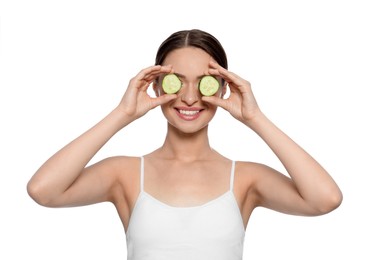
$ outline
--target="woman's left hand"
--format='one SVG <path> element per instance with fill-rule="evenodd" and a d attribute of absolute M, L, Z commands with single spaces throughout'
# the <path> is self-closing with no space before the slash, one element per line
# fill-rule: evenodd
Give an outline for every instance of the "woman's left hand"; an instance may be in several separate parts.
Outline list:
<path fill-rule="evenodd" d="M 228 98 L 224 99 L 221 97 L 212 96 L 208 97 L 202 97 L 203 101 L 219 106 L 226 110 L 234 117 L 247 125 L 261 112 L 254 96 L 252 92 L 250 83 L 236 74 L 225 69 L 215 62 L 210 60 L 209 67 L 209 73 L 215 76 L 219 76 L 225 80 L 228 84 L 230 90 L 230 94 Z"/>

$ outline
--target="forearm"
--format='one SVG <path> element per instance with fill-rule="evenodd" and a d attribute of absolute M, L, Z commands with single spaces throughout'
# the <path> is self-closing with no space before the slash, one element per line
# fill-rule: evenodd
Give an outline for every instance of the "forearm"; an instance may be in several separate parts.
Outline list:
<path fill-rule="evenodd" d="M 248 122 L 248 126 L 256 132 L 266 143 L 276 155 L 284 166 L 294 183 L 300 195 L 308 204 L 318 208 L 323 211 L 328 210 L 330 206 L 339 204 L 342 195 L 337 185 L 325 169 L 310 155 L 290 138 L 268 119 L 265 115 L 260 112 L 253 120 L 252 122 Z"/>
<path fill-rule="evenodd" d="M 37 197 L 41 200 L 48 200 L 61 194 L 70 187 L 72 183 L 76 180 L 91 159 L 106 143 L 109 139 L 121 129 L 132 121 L 130 118 L 126 117 L 116 108 L 97 124 L 61 149 L 46 161 L 39 169 L 31 179 L 28 184 L 28 191 L 32 197 Z"/>

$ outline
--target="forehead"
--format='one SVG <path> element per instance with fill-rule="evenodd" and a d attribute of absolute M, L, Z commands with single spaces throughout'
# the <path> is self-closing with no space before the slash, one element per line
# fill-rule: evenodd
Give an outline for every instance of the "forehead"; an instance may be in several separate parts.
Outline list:
<path fill-rule="evenodd" d="M 185 47 L 183 48 L 177 49 L 170 52 L 164 60 L 163 65 L 173 65 L 174 70 L 181 69 L 179 70 L 190 69 L 198 69 L 202 70 L 209 67 L 209 62 L 212 58 L 208 53 L 203 50 L 199 48 L 191 47 Z"/>

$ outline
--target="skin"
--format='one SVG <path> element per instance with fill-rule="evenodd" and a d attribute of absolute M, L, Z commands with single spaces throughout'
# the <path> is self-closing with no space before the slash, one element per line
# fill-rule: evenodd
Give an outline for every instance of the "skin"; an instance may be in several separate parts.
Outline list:
<path fill-rule="evenodd" d="M 332 178 L 320 164 L 268 119 L 258 106 L 248 81 L 218 65 L 209 54 L 197 48 L 187 47 L 172 51 L 166 58 L 162 66 L 152 66 L 142 70 L 131 80 L 121 101 L 109 114 L 94 126 L 61 149 L 45 162 L 33 176 L 27 186 L 30 196 L 39 204 L 49 207 L 61 207 L 78 206 L 108 201 L 114 204 L 126 230 L 134 206 L 140 191 L 140 158 L 136 157 L 119 156 L 108 158 L 86 168 L 91 159 L 110 138 L 133 121 L 143 116 L 153 108 L 160 106 L 168 122 L 167 134 L 162 146 L 149 154 L 145 155 L 145 191 L 161 201 L 175 207 L 187 207 L 200 205 L 220 196 L 229 190 L 229 177 L 232 161 L 211 148 L 208 137 L 208 126 L 218 107 L 225 109 L 236 119 L 252 130 L 261 137 L 283 164 L 287 172 L 283 174 L 263 164 L 237 161 L 235 171 L 234 194 L 238 203 L 245 227 L 253 210 L 260 206 L 290 214 L 309 216 L 321 215 L 330 212 L 340 205 L 342 198 L 342 193 Z M 203 97 L 198 90 L 197 85 L 202 75 L 213 75 L 227 82 L 213 97 Z M 170 95 L 164 94 L 157 79 L 168 73 L 177 73 L 184 85 L 177 94 Z M 180 110 L 201 110 L 197 116 L 185 116 L 178 114 Z M 157 97 L 149 97 L 147 90 L 152 83 Z M 228 87 L 230 94 L 226 100 L 223 96 Z"/>

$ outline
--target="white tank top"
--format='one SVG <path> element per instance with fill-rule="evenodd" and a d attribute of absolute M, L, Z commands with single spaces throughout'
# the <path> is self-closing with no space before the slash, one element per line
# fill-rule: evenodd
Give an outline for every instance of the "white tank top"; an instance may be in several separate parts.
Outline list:
<path fill-rule="evenodd" d="M 241 214 L 235 197 L 233 191 L 233 186 L 235 162 L 233 160 L 230 178 L 230 190 L 217 198 L 199 206 L 185 207 L 178 207 L 172 206 L 160 201 L 144 191 L 144 158 L 141 156 L 141 167 L 140 192 L 133 210 L 127 230 L 126 235 L 128 260 L 242 260 L 245 231 Z"/>

